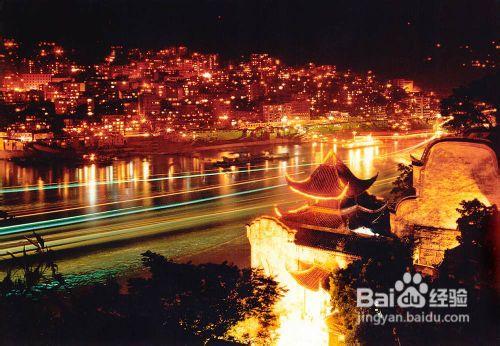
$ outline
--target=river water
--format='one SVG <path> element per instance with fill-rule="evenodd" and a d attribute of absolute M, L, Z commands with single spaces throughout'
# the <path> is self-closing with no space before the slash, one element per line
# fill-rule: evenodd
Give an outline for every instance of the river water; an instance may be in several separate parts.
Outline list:
<path fill-rule="evenodd" d="M 0 255 L 7 251 L 20 251 L 24 236 L 36 230 L 56 253 L 60 271 L 75 283 L 87 283 L 117 274 L 129 273 L 140 268 L 140 254 L 149 249 L 173 259 L 198 263 L 230 261 L 240 266 L 249 266 L 250 247 L 246 237 L 245 225 L 259 215 L 272 214 L 274 205 L 293 205 L 304 200 L 286 187 L 284 176 L 285 172 L 299 178 L 306 177 L 330 150 L 334 150 L 359 178 L 367 178 L 379 173 L 377 181 L 369 192 L 383 197 L 387 194 L 397 173 L 397 162 L 409 163 L 410 153 L 418 154 L 430 138 L 400 138 L 383 140 L 378 145 L 353 149 L 343 149 L 339 143 L 312 143 L 251 148 L 252 151 L 268 150 L 277 153 L 290 153 L 290 159 L 286 161 L 266 162 L 262 164 L 224 170 L 211 167 L 205 160 L 220 158 L 229 152 L 204 151 L 201 158 L 167 156 L 139 157 L 116 161 L 112 165 L 101 167 L 93 165 L 80 167 L 20 167 L 10 162 L 0 161 L 0 208 L 17 217 L 0 225 Z"/>

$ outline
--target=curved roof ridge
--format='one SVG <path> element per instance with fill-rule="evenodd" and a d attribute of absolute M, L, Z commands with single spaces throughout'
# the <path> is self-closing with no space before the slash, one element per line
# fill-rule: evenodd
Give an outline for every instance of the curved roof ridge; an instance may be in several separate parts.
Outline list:
<path fill-rule="evenodd" d="M 286 175 L 287 182 L 292 190 L 305 195 L 310 198 L 321 199 L 341 199 L 345 197 L 355 197 L 361 194 L 369 188 L 376 181 L 378 174 L 368 179 L 360 179 L 353 174 L 347 165 L 334 154 L 332 149 L 323 161 L 311 174 L 308 178 L 301 180 L 296 180 Z"/>

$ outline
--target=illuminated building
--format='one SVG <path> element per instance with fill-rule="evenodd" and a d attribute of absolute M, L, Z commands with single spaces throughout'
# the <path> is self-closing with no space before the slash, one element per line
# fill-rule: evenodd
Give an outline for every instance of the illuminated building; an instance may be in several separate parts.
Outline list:
<path fill-rule="evenodd" d="M 161 109 L 161 104 L 160 100 L 156 95 L 148 93 L 144 93 L 139 96 L 138 108 L 139 106 L 139 114 L 145 116 L 152 116 L 157 115 L 160 113 Z"/>
<path fill-rule="evenodd" d="M 77 83 L 67 79 L 62 79 L 62 81 L 58 82 L 51 81 L 48 85 L 43 85 L 44 99 L 54 102 L 56 114 L 70 114 L 74 113 L 78 104 L 82 104 L 87 99 L 81 99 L 81 97 L 85 91 L 85 83 Z"/>
<path fill-rule="evenodd" d="M 231 110 L 231 118 L 238 122 L 245 123 L 252 123 L 252 122 L 256 123 L 260 121 L 261 119 L 260 114 L 257 112 L 253 111 L 239 110 L 233 110 L 235 109 Z"/>
<path fill-rule="evenodd" d="M 431 108 L 430 106 L 431 100 L 429 97 L 423 96 L 416 96 L 417 110 L 416 115 L 423 118 L 429 118 L 431 113 Z"/>
<path fill-rule="evenodd" d="M 0 49 L 0 66 L 5 67 L 0 74 L 1 87 L 0 102 L 22 111 L 29 101 L 41 102 L 48 101 L 54 103 L 56 114 L 77 114 L 87 120 L 109 114 L 125 114 L 125 135 L 146 132 L 162 133 L 168 129 L 197 130 L 220 128 L 254 129 L 258 126 L 292 128 L 320 121 L 372 124 L 376 121 L 395 130 L 410 130 L 410 120 L 425 126 L 434 121 L 438 102 L 434 94 L 422 92 L 403 96 L 403 100 L 393 96 L 387 82 L 376 80 L 374 73 L 357 74 L 350 71 L 340 72 L 334 66 L 309 64 L 296 67 L 289 66 L 267 54 L 252 54 L 249 58 L 224 66 L 219 65 L 218 55 L 190 52 L 184 47 L 173 47 L 157 50 L 130 49 L 120 46 L 113 46 L 104 61 L 90 66 L 70 60 L 69 51 L 53 42 L 39 42 L 34 56 L 18 56 L 19 45 L 13 40 L 4 39 Z M 34 93 L 29 90 L 43 90 L 43 97 Z M 412 81 L 400 80 L 405 85 L 410 85 Z M 186 140 L 194 138 L 186 135 Z"/>
<path fill-rule="evenodd" d="M 291 110 L 290 105 L 286 104 L 266 104 L 264 105 L 263 106 L 263 118 L 265 122 L 279 122 L 281 121 L 283 117 L 287 116 L 287 114 L 290 114 Z"/>
<path fill-rule="evenodd" d="M 374 251 L 379 243 L 388 240 L 382 235 L 388 233 L 388 215 L 386 205 L 365 191 L 375 182 L 377 176 L 365 180 L 357 178 L 344 163 L 331 152 L 320 166 L 305 180 L 294 180 L 287 176 L 287 180 L 290 188 L 307 199 L 306 203 L 300 207 L 285 211 L 276 208 L 277 217 L 263 216 L 254 220 L 247 228 L 247 236 L 251 245 L 251 261 L 252 267 L 263 269 L 266 274 L 273 276 L 289 290 L 277 308 L 280 312 L 279 345 L 320 345 L 335 344 L 343 340 L 343 332 L 335 327 L 335 317 L 330 310 L 330 296 L 325 286 L 328 277 L 332 272 L 345 267 L 353 261 L 365 255 L 365 250 Z"/>
<path fill-rule="evenodd" d="M 193 104 L 184 104 L 176 108 L 178 111 L 175 115 L 174 124 L 177 128 L 186 129 L 190 129 L 211 128 L 214 124 L 215 120 L 212 112 L 208 108 L 201 105 Z"/>
<path fill-rule="evenodd" d="M 414 81 L 412 80 L 400 79 L 397 79 L 393 80 L 394 85 L 406 91 L 407 92 L 413 92 L 414 90 Z"/>
<path fill-rule="evenodd" d="M 375 182 L 377 176 L 364 180 L 357 178 L 344 163 L 331 152 L 326 159 L 307 179 L 298 181 L 287 176 L 288 185 L 293 191 L 307 197 L 309 201 L 305 206 L 288 212 L 278 211 L 281 220 L 286 224 L 299 229 L 326 230 L 324 231 L 352 235 L 351 229 L 357 229 L 361 227 L 369 228 L 375 233 L 385 233 L 389 230 L 381 215 L 386 209 L 386 205 L 365 191 Z"/>
<path fill-rule="evenodd" d="M 225 115 L 229 115 L 231 111 L 231 104 L 230 100 L 227 100 L 223 98 L 218 99 L 214 100 L 211 103 L 214 114 L 217 117 Z"/>
<path fill-rule="evenodd" d="M 306 96 L 302 95 L 296 95 L 289 103 L 290 112 L 289 117 L 295 120 L 308 121 L 310 118 L 310 104 Z"/>
<path fill-rule="evenodd" d="M 21 80 L 23 84 L 25 90 L 33 90 L 31 89 L 39 90 L 41 89 L 43 85 L 47 85 L 51 80 L 52 76 L 51 74 L 43 73 L 28 73 L 26 74 L 21 74 Z"/>
<path fill-rule="evenodd" d="M 280 122 L 285 117 L 290 120 L 302 121 L 306 121 L 310 119 L 310 107 L 308 101 L 303 97 L 296 97 L 296 98 L 288 102 L 272 104 L 265 104 L 262 106 L 263 118 L 265 122 Z"/>
<path fill-rule="evenodd" d="M 414 236 L 418 241 L 414 256 L 415 263 L 427 267 L 435 267 L 443 260 L 445 250 L 458 246 L 457 236 L 461 234 L 456 228 L 456 221 L 460 215 L 457 210 L 463 200 L 468 201 L 476 199 L 488 206 L 500 204 L 500 194 L 497 156 L 492 148 L 492 143 L 486 140 L 462 138 L 446 138 L 433 141 L 426 148 L 421 159 L 413 159 L 413 185 L 416 191 L 416 195 L 401 200 L 395 209 L 395 214 L 391 214 L 391 226 L 394 233 L 399 236 Z"/>
<path fill-rule="evenodd" d="M 265 92 L 264 87 L 260 84 L 262 83 L 255 82 L 251 82 L 253 83 L 249 83 L 246 87 L 247 91 L 247 96 L 250 101 L 255 101 L 260 99 L 264 96 Z"/>
<path fill-rule="evenodd" d="M 184 95 L 184 91 L 182 87 L 182 84 L 178 82 L 169 82 L 165 84 L 164 88 L 164 92 L 163 96 L 167 101 L 172 102 L 178 102 L 183 99 Z"/>
<path fill-rule="evenodd" d="M 0 70 L 7 72 L 14 72 L 16 69 L 16 65 L 19 61 L 19 57 L 18 53 L 19 45 L 15 40 L 11 39 L 2 38 L 0 45 Z"/>
<path fill-rule="evenodd" d="M 66 114 L 72 112 L 69 110 L 73 107 L 73 103 L 70 99 L 62 98 L 58 98 L 53 101 L 54 103 L 55 113 L 58 114 Z"/>

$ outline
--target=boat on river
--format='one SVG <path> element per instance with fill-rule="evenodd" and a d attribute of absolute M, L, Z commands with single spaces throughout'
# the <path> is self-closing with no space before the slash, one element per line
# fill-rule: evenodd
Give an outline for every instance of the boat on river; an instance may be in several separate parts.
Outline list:
<path fill-rule="evenodd" d="M 353 139 L 343 143 L 341 148 L 351 149 L 365 147 L 375 146 L 380 144 L 383 142 L 380 140 L 375 138 L 370 134 L 371 135 L 361 136 L 356 136 L 354 133 Z"/>
<path fill-rule="evenodd" d="M 25 143 L 17 139 L 5 138 L 0 138 L 0 160 L 11 160 L 15 158 L 22 158 L 31 156 L 33 153 L 27 148 Z"/>
<path fill-rule="evenodd" d="M 289 159 L 289 153 L 274 153 L 267 151 L 260 152 L 262 153 L 254 154 L 249 152 L 245 152 L 231 153 L 231 156 L 223 156 L 222 159 L 214 162 L 209 162 L 216 167 L 227 168 L 233 166 L 243 166 L 251 164 L 256 164 L 261 163 L 266 161 L 287 160 Z"/>

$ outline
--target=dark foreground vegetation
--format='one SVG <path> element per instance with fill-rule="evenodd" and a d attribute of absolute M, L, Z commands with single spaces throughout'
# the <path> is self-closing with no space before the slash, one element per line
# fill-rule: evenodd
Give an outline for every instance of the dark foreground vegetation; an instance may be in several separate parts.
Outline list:
<path fill-rule="evenodd" d="M 34 235 L 30 240 L 36 248 L 36 255 L 16 257 L 16 269 L 9 272 L 0 284 L 0 327 L 1 343 L 15 345 L 24 344 L 57 345 L 80 344 L 125 344 L 144 345 L 148 344 L 179 345 L 216 344 L 223 341 L 256 342 L 272 339 L 272 331 L 277 319 L 273 312 L 273 305 L 284 293 L 274 280 L 263 275 L 259 271 L 239 268 L 225 263 L 197 265 L 175 263 L 155 253 L 147 252 L 143 254 L 142 260 L 145 271 L 143 276 L 129 279 L 122 285 L 115 279 L 110 279 L 105 283 L 80 288 L 67 288 L 64 281 L 41 237 Z M 252 329 L 237 336 L 231 334 L 231 328 L 250 319 L 254 320 Z"/>
<path fill-rule="evenodd" d="M 486 345 L 498 343 L 499 333 L 498 329 L 499 315 L 497 264 L 495 259 L 498 254 L 498 213 L 496 207 L 487 207 L 476 199 L 471 201 L 463 201 L 458 210 L 461 215 L 457 221 L 458 229 L 461 233 L 458 247 L 446 251 L 444 259 L 434 276 L 426 279 L 431 287 L 467 289 L 467 307 L 427 308 L 420 309 L 384 308 L 357 308 L 356 303 L 356 288 L 361 287 L 371 288 L 375 292 L 389 292 L 396 280 L 400 280 L 405 272 L 416 272 L 412 259 L 412 239 L 396 240 L 386 249 L 381 248 L 377 255 L 354 262 L 345 269 L 335 273 L 329 282 L 333 308 L 338 312 L 339 330 L 345 335 L 348 344 L 379 345 L 422 345 L 428 343 L 444 345 L 482 344 Z M 358 314 L 405 314 L 409 312 L 413 314 L 432 312 L 438 314 L 467 314 L 470 322 L 462 323 L 387 323 L 383 325 L 376 325 L 372 323 L 358 323 Z"/>

